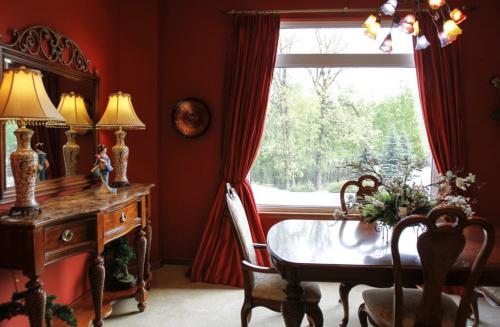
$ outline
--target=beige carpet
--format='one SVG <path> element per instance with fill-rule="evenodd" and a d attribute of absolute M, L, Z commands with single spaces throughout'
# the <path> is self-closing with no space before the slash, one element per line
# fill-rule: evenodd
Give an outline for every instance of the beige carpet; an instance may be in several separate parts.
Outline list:
<path fill-rule="evenodd" d="M 144 313 L 138 313 L 134 299 L 122 300 L 114 305 L 113 314 L 105 320 L 105 327 L 119 326 L 150 327 L 156 326 L 216 327 L 240 327 L 240 318 L 239 314 L 243 299 L 243 291 L 239 289 L 202 283 L 191 283 L 185 276 L 186 266 L 165 266 L 155 272 L 146 310 Z M 320 283 L 323 296 L 320 306 L 323 312 L 325 320 L 325 326 L 338 326 L 342 313 L 342 308 L 338 301 L 338 283 Z M 273 326 L 284 326 L 281 315 L 264 308 L 254 308 L 250 326 L 268 327 Z M 500 310 L 490 306 L 480 299 L 481 326 L 500 326 Z M 357 317 L 357 309 L 361 301 L 361 291 L 367 287 L 359 286 L 351 290 L 350 299 L 351 307 L 349 327 L 360 326 Z M 304 318 L 303 326 L 307 326 Z"/>

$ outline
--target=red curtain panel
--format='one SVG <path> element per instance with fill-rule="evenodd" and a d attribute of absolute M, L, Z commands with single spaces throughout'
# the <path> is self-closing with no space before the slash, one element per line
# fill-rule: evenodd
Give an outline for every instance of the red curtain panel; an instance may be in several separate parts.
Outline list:
<path fill-rule="evenodd" d="M 460 89 L 459 60 L 460 39 L 445 48 L 441 48 L 436 29 L 430 17 L 425 16 L 420 19 L 421 28 L 432 45 L 424 50 L 415 51 L 414 54 L 422 111 L 432 154 L 439 173 L 444 173 L 448 170 L 459 171 L 464 170 L 464 146 Z"/>
<path fill-rule="evenodd" d="M 191 280 L 243 287 L 243 278 L 237 244 L 232 234 L 230 220 L 225 209 L 225 183 L 230 182 L 238 193 L 245 208 L 254 242 L 265 243 L 265 238 L 251 188 L 246 178 L 257 155 L 263 132 L 270 87 L 273 75 L 279 34 L 280 20 L 278 15 L 236 15 L 234 19 L 233 38 L 226 68 L 226 119 L 222 142 L 223 150 L 222 158 L 223 176 L 200 243 L 191 271 Z M 269 265 L 269 259 L 266 254 L 259 258 L 261 264 Z"/>

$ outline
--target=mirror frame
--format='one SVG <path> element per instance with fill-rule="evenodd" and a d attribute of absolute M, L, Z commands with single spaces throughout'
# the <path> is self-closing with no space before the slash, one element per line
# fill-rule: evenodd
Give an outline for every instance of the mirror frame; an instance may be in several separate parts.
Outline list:
<path fill-rule="evenodd" d="M 10 43 L 4 43 L 0 34 L 0 76 L 3 76 L 4 62 L 6 58 L 23 65 L 43 71 L 54 73 L 73 80 L 90 82 L 94 90 L 93 109 L 91 117 L 94 122 L 98 120 L 99 90 L 99 78 L 97 70 L 90 71 L 90 62 L 74 41 L 64 34 L 45 26 L 31 26 L 21 31 L 12 29 Z M 36 197 L 55 195 L 67 191 L 89 188 L 97 179 L 89 174 L 56 178 L 36 183 Z M 15 202 L 15 187 L 6 187 L 6 172 L 5 161 L 0 165 L 0 205 Z M 0 130 L 0 160 L 4 161 L 6 148 L 3 124 Z M 95 128 L 91 132 L 95 137 L 94 151 L 97 146 L 99 136 Z"/>

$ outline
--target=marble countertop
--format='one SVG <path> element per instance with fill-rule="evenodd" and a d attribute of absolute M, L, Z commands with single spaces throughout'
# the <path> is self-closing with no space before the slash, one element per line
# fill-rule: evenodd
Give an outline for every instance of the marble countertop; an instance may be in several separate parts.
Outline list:
<path fill-rule="evenodd" d="M 118 188 L 116 194 L 106 194 L 98 193 L 99 188 L 94 188 L 64 196 L 53 198 L 40 203 L 42 211 L 40 214 L 34 214 L 30 216 L 9 216 L 7 212 L 0 213 L 0 227 L 3 225 L 25 225 L 35 227 L 53 222 L 62 219 L 67 219 L 72 217 L 90 215 L 107 210 L 111 208 L 128 202 L 132 199 L 145 195 L 149 193 L 154 184 L 132 184 L 131 186 Z"/>

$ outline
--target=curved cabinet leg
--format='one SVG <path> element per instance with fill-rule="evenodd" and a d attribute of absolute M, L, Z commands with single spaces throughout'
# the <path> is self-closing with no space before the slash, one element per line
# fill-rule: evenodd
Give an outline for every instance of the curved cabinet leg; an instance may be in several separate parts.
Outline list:
<path fill-rule="evenodd" d="M 44 323 L 45 312 L 46 308 L 46 294 L 43 288 L 43 284 L 39 281 L 38 276 L 32 276 L 26 285 L 27 289 L 26 303 L 26 307 L 29 319 L 30 326 L 35 327 L 42 327 Z"/>
<path fill-rule="evenodd" d="M 93 327 L 99 327 L 103 326 L 102 307 L 104 288 L 105 270 L 103 257 L 97 254 L 91 261 L 89 269 L 89 275 L 90 279 L 93 302 L 95 316 L 93 322 Z"/>
<path fill-rule="evenodd" d="M 287 280 L 287 285 L 285 290 L 286 298 L 282 305 L 281 309 L 285 323 L 285 327 L 300 327 L 302 321 L 304 317 L 305 311 L 305 305 L 303 297 L 303 290 L 298 281 Z"/>
<path fill-rule="evenodd" d="M 339 287 L 340 302 L 342 303 L 344 316 L 340 323 L 339 324 L 340 327 L 344 327 L 347 326 L 349 319 L 349 302 L 348 298 L 350 291 L 355 285 L 356 284 L 342 283 L 341 283 Z"/>
<path fill-rule="evenodd" d="M 146 303 L 146 294 L 144 277 L 145 257 L 146 257 L 147 241 L 145 235 L 147 234 L 142 230 L 140 230 L 137 235 L 136 242 L 136 247 L 137 269 L 137 289 L 135 297 L 138 302 L 138 307 L 141 312 L 145 311 Z"/>
<path fill-rule="evenodd" d="M 144 274 L 145 286 L 146 290 L 150 290 L 151 286 L 151 275 L 150 254 L 151 249 L 152 233 L 152 228 L 149 221 L 148 222 L 145 228 L 145 235 L 147 243 L 146 249 L 144 270 Z"/>

